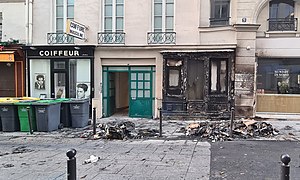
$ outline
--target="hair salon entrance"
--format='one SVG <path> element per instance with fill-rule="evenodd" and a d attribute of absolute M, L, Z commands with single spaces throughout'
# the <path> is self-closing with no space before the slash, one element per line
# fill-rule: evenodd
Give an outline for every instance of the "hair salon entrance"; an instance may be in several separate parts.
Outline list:
<path fill-rule="evenodd" d="M 153 96 L 154 92 L 155 67 L 113 67 L 103 66 L 103 71 L 102 90 L 103 94 L 102 107 L 103 117 L 107 117 L 111 116 L 117 112 L 126 110 L 127 109 L 126 113 L 129 117 L 133 117 L 152 118 L 153 114 L 154 100 Z"/>

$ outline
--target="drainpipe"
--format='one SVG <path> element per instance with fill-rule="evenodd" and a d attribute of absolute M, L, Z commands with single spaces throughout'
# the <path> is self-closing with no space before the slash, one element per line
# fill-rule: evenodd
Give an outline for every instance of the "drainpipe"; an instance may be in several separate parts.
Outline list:
<path fill-rule="evenodd" d="M 28 8 L 28 27 L 29 25 L 28 29 L 29 33 L 28 31 L 28 42 L 31 46 L 32 42 L 32 38 L 33 26 L 33 0 L 27 0 L 29 1 Z"/>
<path fill-rule="evenodd" d="M 26 31 L 25 29 L 26 33 L 26 45 L 30 44 L 29 43 L 29 0 L 26 0 L 25 5 L 25 18 L 26 16 L 25 21 L 26 27 L 25 25 Z"/>

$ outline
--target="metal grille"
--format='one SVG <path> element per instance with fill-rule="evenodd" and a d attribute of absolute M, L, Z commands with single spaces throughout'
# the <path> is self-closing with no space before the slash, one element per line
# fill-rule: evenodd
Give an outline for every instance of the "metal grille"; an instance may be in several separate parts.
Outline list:
<path fill-rule="evenodd" d="M 48 44 L 74 44 L 74 37 L 69 35 L 65 33 L 48 33 L 47 36 L 47 40 Z"/>
<path fill-rule="evenodd" d="M 297 31 L 297 18 L 270 18 L 269 20 L 268 18 L 269 26 L 269 31 Z"/>
<path fill-rule="evenodd" d="M 148 42 L 148 44 L 175 44 L 176 42 L 176 33 L 174 32 L 148 32 L 148 38 L 147 36 Z"/>
<path fill-rule="evenodd" d="M 121 32 L 99 32 L 98 35 L 98 44 L 125 44 L 125 33 Z"/>

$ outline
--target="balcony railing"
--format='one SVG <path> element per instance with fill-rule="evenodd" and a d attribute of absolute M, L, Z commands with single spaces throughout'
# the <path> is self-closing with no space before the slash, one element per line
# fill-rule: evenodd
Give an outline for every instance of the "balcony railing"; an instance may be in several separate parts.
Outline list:
<path fill-rule="evenodd" d="M 268 18 L 269 26 L 268 31 L 297 31 L 297 22 L 298 24 L 297 18 L 270 18 L 269 20 Z"/>
<path fill-rule="evenodd" d="M 74 37 L 69 35 L 65 33 L 48 33 L 47 36 L 47 40 L 48 44 L 74 44 Z"/>
<path fill-rule="evenodd" d="M 210 26 L 225 26 L 229 25 L 229 23 L 230 17 L 225 17 L 223 18 L 210 18 Z"/>
<path fill-rule="evenodd" d="M 125 44 L 125 33 L 123 32 L 99 32 L 98 35 L 98 44 Z"/>
<path fill-rule="evenodd" d="M 174 32 L 148 32 L 147 38 L 148 40 L 148 44 L 175 44 L 176 42 L 176 33 Z"/>

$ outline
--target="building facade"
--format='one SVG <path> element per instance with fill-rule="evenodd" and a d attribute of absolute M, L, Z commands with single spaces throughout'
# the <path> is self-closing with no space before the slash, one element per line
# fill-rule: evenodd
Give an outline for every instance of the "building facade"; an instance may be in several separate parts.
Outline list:
<path fill-rule="evenodd" d="M 297 70 L 298 46 L 298 28 L 297 18 L 299 5 L 299 1 L 262 0 L 252 0 L 248 1 L 240 0 L 189 0 L 189 4 L 182 0 L 91 0 L 87 1 L 79 0 L 46 0 L 32 1 L 28 0 L 27 12 L 29 16 L 27 30 L 27 44 L 24 48 L 28 63 L 27 76 L 28 87 L 27 94 L 31 96 L 64 97 L 77 97 L 76 93 L 78 84 L 87 84 L 87 93 L 91 100 L 91 105 L 97 108 L 97 117 L 107 117 L 124 110 L 129 117 L 139 117 L 158 118 L 161 107 L 164 117 L 197 118 L 213 117 L 218 118 L 229 118 L 233 109 L 236 116 L 251 117 L 256 116 L 256 111 L 261 112 L 273 111 L 265 108 L 267 102 L 271 104 L 277 100 L 281 101 L 289 97 L 297 98 L 298 78 Z M 84 38 L 77 38 L 66 33 L 69 21 L 74 21 L 84 26 Z M 41 89 L 36 88 L 34 83 L 39 75 L 45 78 L 45 88 Z M 275 112 L 285 112 L 282 108 Z"/>
<path fill-rule="evenodd" d="M 26 65 L 25 60 L 25 56 L 22 50 L 21 51 L 21 47 L 25 42 L 26 37 L 25 28 L 25 0 L 13 0 L 9 1 L 5 0 L 0 0 L 0 73 L 1 71 L 0 80 L 0 97 L 19 97 L 25 95 L 25 67 Z"/>

